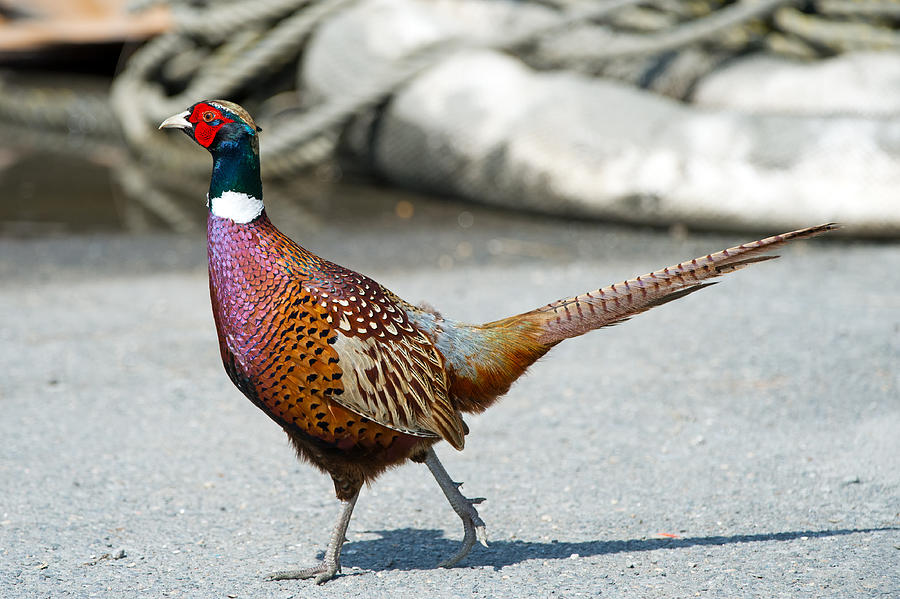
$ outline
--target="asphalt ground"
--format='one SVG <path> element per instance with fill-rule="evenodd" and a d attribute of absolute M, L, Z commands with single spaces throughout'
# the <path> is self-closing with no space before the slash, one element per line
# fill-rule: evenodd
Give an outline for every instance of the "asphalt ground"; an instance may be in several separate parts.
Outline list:
<path fill-rule="evenodd" d="M 504 400 L 481 416 L 467 418 L 471 431 L 462 454 L 442 444 L 436 450 L 468 495 L 488 498 L 479 508 L 488 526 L 490 548 L 477 547 L 456 569 L 435 568 L 462 539 L 461 526 L 425 467 L 413 463 L 390 472 L 362 492 L 344 547 L 343 575 L 319 588 L 309 581 L 267 582 L 270 571 L 309 564 L 321 554 L 338 511 L 330 479 L 296 460 L 283 433 L 230 385 L 221 366 L 208 303 L 203 232 L 188 235 L 99 233 L 39 239 L 0 239 L 0 595 L 4 598 L 66 597 L 767 597 L 899 597 L 900 577 L 900 245 L 835 239 L 801 243 L 782 252 L 782 258 L 729 275 L 718 285 L 608 329 L 565 342 L 534 366 Z M 272 206 L 272 218 L 308 248 L 367 273 L 407 299 L 426 301 L 453 318 L 485 322 L 756 237 L 746 234 L 698 234 L 551 220 L 453 205 L 432 209 L 410 202 L 349 223 Z"/>

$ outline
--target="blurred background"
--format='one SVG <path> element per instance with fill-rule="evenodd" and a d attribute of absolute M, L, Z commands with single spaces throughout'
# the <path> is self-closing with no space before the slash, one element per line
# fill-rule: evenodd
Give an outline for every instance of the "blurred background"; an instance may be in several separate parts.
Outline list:
<path fill-rule="evenodd" d="M 245 105 L 264 129 L 261 141 L 268 202 L 288 205 L 299 222 L 311 222 L 387 213 L 406 221 L 420 208 L 467 221 L 481 206 L 500 210 L 499 214 L 548 215 L 574 221 L 636 224 L 665 229 L 771 232 L 837 219 L 851 236 L 893 238 L 900 234 L 900 160 L 900 4 L 885 0 L 761 0 L 738 2 L 715 0 L 502 1 L 498 0 L 264 0 L 227 2 L 128 0 L 1 0 L 0 5 L 0 234 L 17 238 L 85 232 L 195 232 L 204 228 L 203 200 L 210 158 L 177 136 L 158 133 L 159 121 L 201 99 L 227 98 Z"/>

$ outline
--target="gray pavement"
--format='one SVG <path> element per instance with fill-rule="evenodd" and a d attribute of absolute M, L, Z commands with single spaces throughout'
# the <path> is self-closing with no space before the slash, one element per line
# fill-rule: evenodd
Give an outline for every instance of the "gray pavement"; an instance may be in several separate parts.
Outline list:
<path fill-rule="evenodd" d="M 0 597 L 657 597 L 899 597 L 900 579 L 900 245 L 832 240 L 788 248 L 781 259 L 729 275 L 723 284 L 557 347 L 486 414 L 468 419 L 471 431 L 464 453 L 438 446 L 446 467 L 470 495 L 488 497 L 481 509 L 492 547 L 476 547 L 459 568 L 434 568 L 456 549 L 462 528 L 425 468 L 414 463 L 392 471 L 363 491 L 348 534 L 343 576 L 320 588 L 307 581 L 265 582 L 269 571 L 309 563 L 321 553 L 337 511 L 330 480 L 295 459 L 282 432 L 232 387 L 220 366 L 208 304 L 202 233 L 192 236 L 107 234 L 44 240 L 0 240 L 0 409 Z M 309 222 L 285 205 L 269 209 L 288 231 L 313 250 L 366 272 L 409 300 L 425 300 L 453 318 L 487 321 L 753 238 L 750 234 L 675 236 L 659 231 L 538 219 L 466 207 L 417 205 L 413 219 L 398 219 L 389 211 L 361 223 Z"/>

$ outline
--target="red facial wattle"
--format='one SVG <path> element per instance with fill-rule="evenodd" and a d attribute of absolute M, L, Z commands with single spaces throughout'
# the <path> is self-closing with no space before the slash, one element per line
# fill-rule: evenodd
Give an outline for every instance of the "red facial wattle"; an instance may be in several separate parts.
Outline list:
<path fill-rule="evenodd" d="M 226 117 L 222 114 L 220 110 L 209 104 L 203 103 L 199 103 L 194 108 L 192 113 L 188 119 L 190 122 L 195 124 L 194 131 L 194 136 L 197 142 L 203 146 L 208 148 L 215 137 L 217 132 L 224 124 L 234 122 L 234 120 Z"/>

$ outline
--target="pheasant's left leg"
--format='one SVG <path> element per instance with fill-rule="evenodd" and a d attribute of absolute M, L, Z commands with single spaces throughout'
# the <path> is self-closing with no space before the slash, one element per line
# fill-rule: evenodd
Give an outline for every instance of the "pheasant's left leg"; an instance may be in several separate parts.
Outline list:
<path fill-rule="evenodd" d="M 359 494 L 359 489 L 349 500 L 342 502 L 343 506 L 336 526 L 332 534 L 322 562 L 315 566 L 303 569 L 279 571 L 268 576 L 269 580 L 303 579 L 315 577 L 316 584 L 321 584 L 331 579 L 341 570 L 340 557 L 342 547 L 353 510 Z"/>
<path fill-rule="evenodd" d="M 487 541 L 485 525 L 474 505 L 484 502 L 484 498 L 476 498 L 470 499 L 463 496 L 459 489 L 462 484 L 452 480 L 432 449 L 428 448 L 424 461 L 438 483 L 452 507 L 462 520 L 465 532 L 462 547 L 454 556 L 441 563 L 440 567 L 453 567 L 467 555 L 477 539 L 487 548 Z"/>

